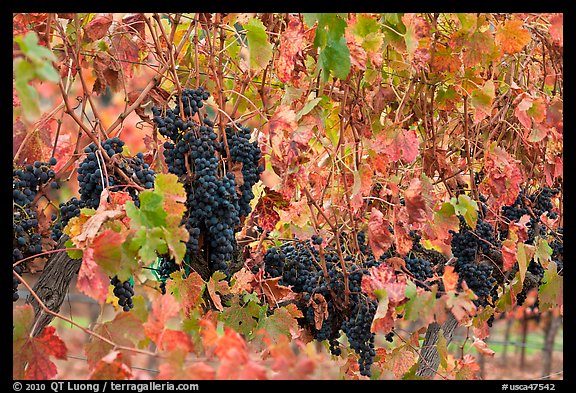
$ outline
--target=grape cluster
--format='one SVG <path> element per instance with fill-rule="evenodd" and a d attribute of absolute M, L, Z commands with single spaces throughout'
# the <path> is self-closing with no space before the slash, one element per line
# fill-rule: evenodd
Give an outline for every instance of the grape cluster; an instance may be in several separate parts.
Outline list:
<path fill-rule="evenodd" d="M 415 280 L 417 286 L 423 288 L 427 288 L 430 286 L 426 283 L 427 279 L 431 279 L 433 276 L 433 268 L 431 264 L 428 260 L 421 258 L 405 256 L 404 259 L 406 263 L 406 267 L 410 273 L 414 276 Z"/>
<path fill-rule="evenodd" d="M 253 185 L 258 182 L 260 174 L 264 171 L 264 167 L 258 164 L 261 158 L 261 151 L 256 141 L 250 143 L 250 129 L 237 125 L 238 129 L 237 134 L 230 126 L 225 129 L 232 162 L 242 164 L 243 185 L 240 187 L 241 195 L 239 202 L 239 215 L 246 217 L 251 211 L 250 202 L 254 197 L 252 190 Z M 220 149 L 224 157 L 226 151 L 223 141 Z"/>
<path fill-rule="evenodd" d="M 160 258 L 158 269 L 158 274 L 161 282 L 160 287 L 162 294 L 166 294 L 166 280 L 170 278 L 170 275 L 174 272 L 179 270 L 180 268 L 173 258 L 169 258 L 164 256 Z"/>
<path fill-rule="evenodd" d="M 488 304 L 488 299 L 491 294 L 494 294 L 493 289 L 497 281 L 492 277 L 493 267 L 490 265 L 479 263 L 476 257 L 482 252 L 487 252 L 491 246 L 495 246 L 493 236 L 493 232 L 487 233 L 488 228 L 493 227 L 479 218 L 476 230 L 472 231 L 466 223 L 463 217 L 459 215 L 460 225 L 459 232 L 449 231 L 452 235 L 451 246 L 453 256 L 456 257 L 455 270 L 458 273 L 460 286 L 464 280 L 465 283 L 478 297 L 475 303 L 483 306 Z"/>
<path fill-rule="evenodd" d="M 360 374 L 367 376 L 371 375 L 370 369 L 375 355 L 374 342 L 374 335 L 370 330 L 377 307 L 377 301 L 368 298 L 361 288 L 362 277 L 369 272 L 367 266 L 375 266 L 383 260 L 376 262 L 374 256 L 368 251 L 363 232 L 358 235 L 358 245 L 368 253 L 363 268 L 354 263 L 354 258 L 346 253 L 343 246 L 341 250 L 347 271 L 349 290 L 349 305 L 346 311 L 339 307 L 345 300 L 344 274 L 341 269 L 340 257 L 334 248 L 326 247 L 321 255 L 318 247 L 322 242 L 322 238 L 315 236 L 310 240 L 296 240 L 292 242 L 285 242 L 281 246 L 269 248 L 264 257 L 264 270 L 270 277 L 281 277 L 280 284 L 292 286 L 292 291 L 303 294 L 299 306 L 305 316 L 301 323 L 309 329 L 313 337 L 319 341 L 328 340 L 332 354 L 338 356 L 342 353 L 338 341 L 342 331 L 347 337 L 351 347 L 359 356 Z M 315 328 L 313 303 L 319 303 L 323 298 L 328 306 L 328 314 L 324 320 L 320 329 Z M 321 259 L 323 257 L 326 273 L 322 270 Z"/>
<path fill-rule="evenodd" d="M 104 162 L 100 153 L 100 148 L 93 142 L 85 148 L 86 157 L 81 163 L 78 169 L 78 178 L 80 195 L 80 199 L 86 207 L 95 208 L 99 206 L 101 193 L 105 188 L 109 186 L 111 191 L 120 191 L 123 187 L 122 182 L 124 181 L 116 175 L 114 171 L 119 170 L 147 189 L 153 188 L 154 184 L 155 174 L 148 164 L 144 162 L 144 157 L 142 153 L 138 153 L 135 157 L 126 157 L 122 156 L 125 143 L 119 137 L 114 137 L 102 142 L 101 146 L 108 156 L 116 162 L 116 166 L 108 165 Z M 139 200 L 137 192 L 135 188 L 131 187 L 127 189 L 137 207 L 139 207 Z"/>
<path fill-rule="evenodd" d="M 236 133 L 229 127 L 226 132 L 231 157 L 226 161 L 227 153 L 225 143 L 218 140 L 213 123 L 206 117 L 198 124 L 193 118 L 203 106 L 203 102 L 209 98 L 209 92 L 200 87 L 196 89 L 183 89 L 181 97 L 177 98 L 175 107 L 163 111 L 156 107 L 152 108 L 155 123 L 160 134 L 168 139 L 164 143 L 164 156 L 169 172 L 177 175 L 183 184 L 187 194 L 187 210 L 182 221 L 190 235 L 187 245 L 187 255 L 200 254 L 208 259 L 211 271 L 221 270 L 229 275 L 231 262 L 238 251 L 235 236 L 241 222 L 241 218 L 250 212 L 249 202 L 253 199 L 252 186 L 256 183 L 263 168 L 258 165 L 260 158 L 260 150 L 257 143 L 249 143 L 250 129 L 239 126 L 240 132 Z M 241 164 L 243 184 L 238 186 L 236 176 L 231 169 L 233 164 Z M 184 107 L 181 114 L 180 104 Z"/>
<path fill-rule="evenodd" d="M 13 300 L 14 302 L 18 300 L 19 298 L 18 292 L 18 288 L 20 281 L 19 279 L 14 276 L 13 277 Z M 15 272 L 20 275 L 22 274 L 22 267 L 19 265 L 13 267 L 14 272 Z"/>
<path fill-rule="evenodd" d="M 114 287 L 113 291 L 114 295 L 118 298 L 118 303 L 123 309 L 126 312 L 130 311 L 134 306 L 133 301 L 134 291 L 133 284 L 128 280 L 123 282 L 119 280 L 117 276 L 115 276 L 111 279 L 111 283 Z"/>
<path fill-rule="evenodd" d="M 55 177 L 55 172 L 52 167 L 58 162 L 53 156 L 48 162 L 36 161 L 32 164 L 27 164 L 21 168 L 17 168 L 13 169 L 13 264 L 21 260 L 42 253 L 42 239 L 38 231 L 39 222 L 33 204 L 35 198 L 40 190 L 50 182 L 52 188 L 58 188 L 59 186 L 57 182 L 53 180 Z M 17 289 L 19 282 L 16 278 L 13 279 L 14 292 L 13 301 L 18 300 Z M 15 271 L 20 275 L 26 267 L 21 264 L 14 267 Z"/>
<path fill-rule="evenodd" d="M 73 196 L 69 201 L 65 202 L 59 204 L 59 215 L 55 213 L 51 217 L 53 222 L 52 231 L 52 238 L 54 241 L 58 241 L 62 235 L 64 227 L 68 224 L 69 220 L 80 215 L 80 209 L 85 208 L 85 202 Z"/>

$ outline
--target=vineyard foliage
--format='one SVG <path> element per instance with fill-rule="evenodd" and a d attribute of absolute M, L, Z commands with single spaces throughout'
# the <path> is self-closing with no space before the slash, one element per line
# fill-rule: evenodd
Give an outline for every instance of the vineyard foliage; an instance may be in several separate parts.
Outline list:
<path fill-rule="evenodd" d="M 30 13 L 13 15 L 13 124 L 14 302 L 21 288 L 32 294 L 13 306 L 13 378 L 18 379 L 53 379 L 60 374 L 55 364 L 73 351 L 52 324 L 37 332 L 31 278 L 41 275 L 55 254 L 67 253 L 70 260 L 82 260 L 72 285 L 113 314 L 87 327 L 73 323 L 90 337 L 83 349 L 92 379 L 132 379 L 139 375 L 132 367 L 135 356 L 156 358 L 159 372 L 148 379 L 324 379 L 326 363 L 339 370 L 332 377 L 347 379 L 417 379 L 430 367 L 435 379 L 475 379 L 479 369 L 475 353 L 494 355 L 485 342 L 493 322 L 522 306 L 563 315 L 563 14 L 406 13 L 400 14 L 325 13 L 311 14 L 114 14 Z M 451 353 L 443 336 L 435 343 L 440 365 L 431 365 L 421 351 L 429 324 L 444 324 L 452 318 L 467 331 L 476 352 Z M 56 319 L 70 320 L 57 310 L 50 311 Z"/>

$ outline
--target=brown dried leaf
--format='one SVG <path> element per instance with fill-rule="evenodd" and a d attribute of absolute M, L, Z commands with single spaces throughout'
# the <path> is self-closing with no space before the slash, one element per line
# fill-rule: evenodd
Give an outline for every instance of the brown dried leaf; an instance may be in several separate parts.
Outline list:
<path fill-rule="evenodd" d="M 326 300 L 321 294 L 317 293 L 313 295 L 313 296 L 308 303 L 308 306 L 312 306 L 314 313 L 315 328 L 319 331 L 322 327 L 324 319 L 325 321 L 328 317 L 328 305 Z"/>
<path fill-rule="evenodd" d="M 102 38 L 107 34 L 108 30 L 111 25 L 113 21 L 113 16 L 110 12 L 105 14 L 98 14 L 92 18 L 88 24 L 83 28 L 86 35 L 90 41 L 94 41 L 98 40 Z"/>
<path fill-rule="evenodd" d="M 104 52 L 97 52 L 93 61 L 93 69 L 96 75 L 96 78 L 92 89 L 93 93 L 102 94 L 108 85 L 112 89 L 110 90 L 115 91 L 119 90 L 121 86 L 120 75 L 120 69 L 118 63 L 108 54 Z"/>
<path fill-rule="evenodd" d="M 368 241 L 374 255 L 377 260 L 389 249 L 393 241 L 393 236 L 389 229 L 389 222 L 384 217 L 383 213 L 372 207 L 370 218 L 368 224 Z"/>

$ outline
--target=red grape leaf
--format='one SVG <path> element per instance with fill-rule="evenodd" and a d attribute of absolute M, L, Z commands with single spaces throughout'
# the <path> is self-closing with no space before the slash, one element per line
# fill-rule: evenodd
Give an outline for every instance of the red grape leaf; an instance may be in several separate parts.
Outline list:
<path fill-rule="evenodd" d="M 109 28 L 112 24 L 113 20 L 112 14 L 109 13 L 105 14 L 98 14 L 91 19 L 83 28 L 86 35 L 90 41 L 95 41 L 100 39 L 104 37 L 107 33 Z"/>
<path fill-rule="evenodd" d="M 513 267 L 516 262 L 517 258 L 517 254 L 516 241 L 509 239 L 502 241 L 502 248 L 503 270 L 504 272 L 509 271 Z"/>
<path fill-rule="evenodd" d="M 352 190 L 351 199 L 351 205 L 354 210 L 358 209 L 364 205 L 364 197 L 368 195 L 372 187 L 374 176 L 374 171 L 370 166 L 366 165 L 361 167 L 358 171 L 354 171 L 354 182 Z"/>
<path fill-rule="evenodd" d="M 460 30 L 453 35 L 449 43 L 450 47 L 454 49 L 459 48 L 464 48 L 462 56 L 464 68 L 471 68 L 476 67 L 480 64 L 487 64 L 492 60 L 498 58 L 498 49 L 495 45 L 493 35 L 488 31 L 483 31 L 477 30 L 473 33 L 469 34 L 464 31 Z"/>
<path fill-rule="evenodd" d="M 428 217 L 429 208 L 427 207 L 425 197 L 427 196 L 421 180 L 417 178 L 413 178 L 410 183 L 406 191 L 404 196 L 406 209 L 409 219 L 408 223 L 420 223 L 425 222 Z"/>
<path fill-rule="evenodd" d="M 393 236 L 389 229 L 389 222 L 384 217 L 383 213 L 375 208 L 372 208 L 368 225 L 368 242 L 377 261 L 390 247 L 393 240 Z"/>
<path fill-rule="evenodd" d="M 200 326 L 200 334 L 203 340 L 204 346 L 208 354 L 213 354 L 221 360 L 227 357 L 235 357 L 238 365 L 248 360 L 247 346 L 246 342 L 240 334 L 228 327 L 224 327 L 224 331 L 222 335 L 217 331 L 215 322 L 207 318 L 204 318 L 199 322 Z"/>
<path fill-rule="evenodd" d="M 133 36 L 131 29 L 123 23 L 116 27 L 111 37 L 112 49 L 116 59 L 121 62 L 121 65 L 124 72 L 124 78 L 133 78 L 134 65 L 138 63 L 139 57 L 140 43 L 141 39 Z"/>
<path fill-rule="evenodd" d="M 407 223 L 409 219 L 407 211 L 405 206 L 395 206 L 393 210 L 394 215 L 393 216 L 394 240 L 397 252 L 402 256 L 404 256 L 411 250 L 413 245 L 412 238 L 409 236 L 410 230 Z"/>
<path fill-rule="evenodd" d="M 173 294 L 175 298 L 180 304 L 186 318 L 190 317 L 192 311 L 194 310 L 203 303 L 202 295 L 205 287 L 205 283 L 197 272 L 192 271 L 186 278 L 184 272 L 175 273 L 171 276 L 171 280 L 167 281 L 167 292 Z"/>
<path fill-rule="evenodd" d="M 96 300 L 99 304 L 103 304 L 106 300 L 110 283 L 110 278 L 96 262 L 94 258 L 95 249 L 89 248 L 83 251 L 82 264 L 78 273 L 77 286 L 78 290 Z"/>
<path fill-rule="evenodd" d="M 112 351 L 97 362 L 89 376 L 88 379 L 93 380 L 123 380 L 132 379 L 132 372 L 129 366 L 122 361 L 122 353 L 118 351 Z"/>
<path fill-rule="evenodd" d="M 295 61 L 302 56 L 301 52 L 302 52 L 304 40 L 304 27 L 297 16 L 290 15 L 286 30 L 280 35 L 279 55 L 276 61 L 276 69 L 275 67 L 276 76 L 283 82 L 288 82 L 292 79 L 292 75 L 295 67 Z"/>
<path fill-rule="evenodd" d="M 455 73 L 459 71 L 462 64 L 460 59 L 458 55 L 453 52 L 449 47 L 444 48 L 440 46 L 434 53 L 431 63 L 431 67 L 434 72 L 444 72 Z"/>
<path fill-rule="evenodd" d="M 523 21 L 519 19 L 513 19 L 505 22 L 497 27 L 495 35 L 495 43 L 501 48 L 504 53 L 509 54 L 520 52 L 524 47 L 525 45 L 529 43 L 531 39 L 531 35 L 526 29 L 522 28 Z"/>
<path fill-rule="evenodd" d="M 307 356 L 300 356 L 300 354 L 306 350 L 302 346 L 300 341 L 293 342 L 288 336 L 279 336 L 277 340 L 273 343 L 269 340 L 265 340 L 266 344 L 266 357 L 270 357 L 274 360 L 270 367 L 275 373 L 271 379 L 278 380 L 285 380 L 310 379 L 316 367 L 314 360 Z"/>
<path fill-rule="evenodd" d="M 57 370 L 56 365 L 49 359 L 52 357 L 59 359 L 66 359 L 67 355 L 67 349 L 65 344 L 56 334 L 55 328 L 51 326 L 45 327 L 41 334 L 35 338 L 30 335 L 33 325 L 34 312 L 31 305 L 13 307 L 13 379 L 44 380 L 54 378 L 57 374 Z"/>
<path fill-rule="evenodd" d="M 457 380 L 464 380 L 477 379 L 476 375 L 480 370 L 480 366 L 476 362 L 473 356 L 469 354 L 465 354 L 463 359 L 458 359 L 457 362 L 456 372 L 455 376 Z"/>
<path fill-rule="evenodd" d="M 283 159 L 286 155 L 289 149 L 288 144 L 289 136 L 297 129 L 296 114 L 293 109 L 286 105 L 280 105 L 274 113 L 268 124 L 268 128 L 267 128 L 273 152 L 277 158 Z"/>
<path fill-rule="evenodd" d="M 252 292 L 253 286 L 252 284 L 255 280 L 255 276 L 250 270 L 245 267 L 242 268 L 233 275 L 231 282 L 232 284 L 229 291 L 233 294 L 240 294 L 243 292 Z"/>
<path fill-rule="evenodd" d="M 484 180 L 479 186 L 480 191 L 486 195 L 491 195 L 498 199 L 501 204 L 508 205 L 512 204 L 516 198 L 520 190 L 520 185 L 523 180 L 523 177 L 518 165 L 518 161 L 511 157 L 509 153 L 494 142 L 485 153 L 485 164 L 484 169 L 486 176 Z"/>
<path fill-rule="evenodd" d="M 138 317 L 131 312 L 123 312 L 115 315 L 114 319 L 103 323 L 97 324 L 93 331 L 98 334 L 113 341 L 116 344 L 128 347 L 135 347 L 137 343 L 145 338 L 142 322 Z M 93 368 L 97 363 L 101 359 L 114 349 L 113 346 L 97 338 L 93 337 L 84 347 L 89 367 Z M 129 352 L 124 352 L 124 355 L 129 355 Z"/>
<path fill-rule="evenodd" d="M 389 160 L 393 161 L 397 161 L 401 159 L 408 163 L 414 161 L 418 154 L 419 150 L 419 143 L 415 128 L 412 127 L 407 130 L 397 127 L 388 127 L 376 136 L 376 140 L 372 142 L 371 146 L 373 150 L 380 154 L 387 155 Z"/>
<path fill-rule="evenodd" d="M 173 351 L 169 352 L 159 367 L 160 372 L 157 377 L 158 380 L 213 380 L 215 376 L 215 371 L 213 367 L 204 362 L 194 362 L 186 366 L 185 360 L 188 352 L 181 348 L 177 348 Z"/>
<path fill-rule="evenodd" d="M 549 33 L 554 43 L 563 48 L 563 14 L 557 14 L 551 18 L 550 21 L 551 24 L 549 28 Z"/>
<path fill-rule="evenodd" d="M 407 300 L 405 293 L 407 284 L 405 275 L 397 275 L 392 267 L 384 263 L 376 267 L 368 268 L 369 274 L 362 277 L 361 286 L 363 291 L 371 298 L 378 301 L 378 291 L 384 289 L 388 299 L 389 307 L 395 307 Z"/>
<path fill-rule="evenodd" d="M 415 51 L 419 46 L 419 41 L 423 38 L 429 36 L 429 25 L 424 18 L 414 13 L 407 13 L 402 16 L 402 21 L 406 28 L 406 31 L 404 35 L 404 39 L 406 44 L 406 48 L 409 55 L 413 56 Z"/>
<path fill-rule="evenodd" d="M 266 232 L 273 231 L 275 227 L 277 222 L 280 221 L 280 217 L 279 213 L 275 209 L 275 204 L 272 199 L 267 196 L 269 195 L 265 195 L 259 199 L 254 209 L 253 216 L 254 221 Z"/>
<path fill-rule="evenodd" d="M 267 379 L 267 368 L 255 361 L 249 358 L 241 362 L 242 367 L 238 367 L 239 363 L 236 356 L 238 349 L 232 348 L 229 353 L 221 362 L 216 374 L 216 379 L 221 380 L 263 380 Z"/>
<path fill-rule="evenodd" d="M 160 350 L 164 350 L 171 351 L 178 347 L 184 348 L 189 352 L 193 350 L 192 343 L 189 336 L 183 332 L 167 328 L 167 324 L 170 319 L 178 315 L 181 307 L 176 301 L 175 297 L 170 294 L 166 294 L 157 298 L 152 304 L 152 311 L 149 315 L 147 322 L 143 324 L 145 335 L 154 341 Z"/>

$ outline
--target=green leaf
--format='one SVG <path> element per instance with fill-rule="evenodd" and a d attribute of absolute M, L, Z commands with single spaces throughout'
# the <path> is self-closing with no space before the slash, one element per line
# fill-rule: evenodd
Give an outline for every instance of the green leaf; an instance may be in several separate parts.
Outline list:
<path fill-rule="evenodd" d="M 24 80 L 15 80 L 15 88 L 22 105 L 23 113 L 24 117 L 29 121 L 32 122 L 36 120 L 40 117 L 39 98 L 37 91 Z"/>
<path fill-rule="evenodd" d="M 292 332 L 298 332 L 298 322 L 285 307 L 274 309 L 274 313 L 269 317 L 261 319 L 257 330 L 264 329 L 271 339 L 273 340 L 277 337 L 283 335 L 292 338 Z"/>
<path fill-rule="evenodd" d="M 26 83 L 31 80 L 35 77 L 35 70 L 34 65 L 23 59 L 16 59 L 13 66 L 14 68 L 15 78 L 16 82 Z"/>
<path fill-rule="evenodd" d="M 267 66 L 272 57 L 272 45 L 268 42 L 268 38 L 265 27 L 261 21 L 256 18 L 252 18 L 243 26 L 247 31 L 246 35 L 250 54 L 250 68 L 256 70 L 261 70 Z"/>
<path fill-rule="evenodd" d="M 548 264 L 553 251 L 546 240 L 542 238 L 538 238 L 536 242 L 535 260 L 539 262 L 545 269 Z"/>
<path fill-rule="evenodd" d="M 539 287 L 538 292 L 539 306 L 540 310 L 544 312 L 553 308 L 563 307 L 563 276 L 559 276 L 557 270 L 557 264 L 554 262 L 548 264 L 548 266 L 544 273 L 541 284 Z"/>
<path fill-rule="evenodd" d="M 261 313 L 261 306 L 256 302 L 250 300 L 243 305 L 240 304 L 240 300 L 238 296 L 233 296 L 230 307 L 227 307 L 222 311 L 221 316 L 226 326 L 230 327 L 236 331 L 244 335 L 250 339 L 258 326 L 258 320 Z"/>
<path fill-rule="evenodd" d="M 448 360 L 447 342 L 446 338 L 442 329 L 438 332 L 438 336 L 437 349 L 439 354 L 440 362 L 440 366 L 445 369 L 448 367 L 447 358 Z"/>
<path fill-rule="evenodd" d="M 350 54 L 345 38 L 341 37 L 338 41 L 332 41 L 320 52 L 319 61 L 321 67 L 325 73 L 325 79 L 326 81 L 330 72 L 336 77 L 340 79 L 346 79 L 349 73 L 351 67 Z"/>
<path fill-rule="evenodd" d="M 478 216 L 478 206 L 477 202 L 472 199 L 468 196 L 463 194 L 459 194 L 457 201 L 456 198 L 452 198 L 450 202 L 454 207 L 456 213 L 462 215 L 464 218 L 466 223 L 473 229 L 475 230 Z"/>
<path fill-rule="evenodd" d="M 318 97 L 306 102 L 306 103 L 302 109 L 296 113 L 296 115 L 295 120 L 298 121 L 304 116 L 310 112 L 320 101 L 322 101 L 323 97 Z"/>
<path fill-rule="evenodd" d="M 83 251 L 81 250 L 67 250 L 67 252 L 68 256 L 72 259 L 82 259 L 83 255 Z M 64 246 L 67 248 L 76 248 L 76 246 L 71 239 L 69 239 L 65 242 Z"/>
<path fill-rule="evenodd" d="M 42 80 L 45 80 L 57 83 L 59 81 L 60 77 L 58 73 L 51 63 L 46 62 L 41 66 L 36 68 L 36 73 L 38 77 Z"/>

